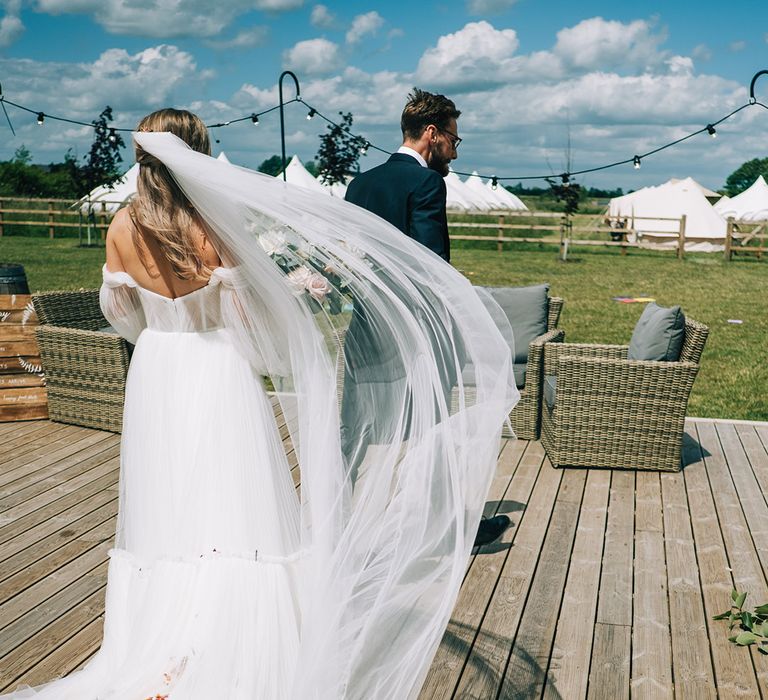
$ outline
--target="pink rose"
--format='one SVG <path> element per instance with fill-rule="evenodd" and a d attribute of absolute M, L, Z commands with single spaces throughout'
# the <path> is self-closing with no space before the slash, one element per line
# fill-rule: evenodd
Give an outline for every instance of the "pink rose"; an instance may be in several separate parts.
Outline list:
<path fill-rule="evenodd" d="M 307 291 L 308 291 L 312 298 L 319 302 L 322 302 L 326 295 L 331 291 L 331 287 L 327 279 L 323 275 L 316 273 L 312 273 L 305 285 Z"/>
<path fill-rule="evenodd" d="M 286 281 L 296 295 L 301 295 L 307 288 L 308 283 L 313 274 L 306 266 L 299 266 L 287 274 Z"/>

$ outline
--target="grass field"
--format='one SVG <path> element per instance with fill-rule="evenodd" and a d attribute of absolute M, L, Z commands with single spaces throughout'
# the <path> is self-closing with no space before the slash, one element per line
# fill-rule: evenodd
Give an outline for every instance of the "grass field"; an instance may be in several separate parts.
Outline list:
<path fill-rule="evenodd" d="M 765 360 L 765 340 L 768 336 L 768 316 L 763 305 L 768 265 L 747 258 L 725 263 L 720 255 L 691 255 L 681 262 L 669 253 L 634 251 L 623 257 L 613 250 L 572 251 L 568 263 L 559 262 L 554 248 L 496 251 L 466 244 L 454 249 L 453 262 L 474 284 L 496 286 L 519 286 L 549 281 L 552 294 L 564 297 L 566 303 L 561 321 L 568 341 L 580 342 L 627 343 L 644 305 L 614 302 L 616 296 L 651 296 L 661 305 L 680 304 L 686 314 L 710 326 L 710 335 L 702 360 L 702 367 L 690 400 L 688 415 L 735 419 L 768 420 L 768 364 Z M 78 248 L 73 239 L 51 240 L 40 238 L 4 237 L 0 239 L 0 261 L 23 263 L 32 291 L 98 287 L 104 248 Z M 728 320 L 741 320 L 735 325 Z"/>

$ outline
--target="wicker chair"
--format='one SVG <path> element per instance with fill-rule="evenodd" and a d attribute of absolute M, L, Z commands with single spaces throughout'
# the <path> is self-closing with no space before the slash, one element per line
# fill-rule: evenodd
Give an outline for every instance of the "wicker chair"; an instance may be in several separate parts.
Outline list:
<path fill-rule="evenodd" d="M 545 384 L 542 405 L 541 440 L 553 466 L 601 467 L 652 470 L 677 471 L 681 468 L 681 446 L 688 398 L 699 369 L 699 362 L 709 330 L 704 324 L 686 318 L 684 342 L 678 362 L 627 360 L 628 346 L 572 344 L 548 344 L 544 351 Z"/>
<path fill-rule="evenodd" d="M 56 421 L 115 432 L 121 432 L 125 381 L 129 363 L 129 344 L 116 333 L 98 330 L 109 326 L 100 309 L 98 289 L 73 292 L 46 292 L 33 295 L 33 303 L 41 324 L 36 331 L 48 391 L 49 417 Z"/>

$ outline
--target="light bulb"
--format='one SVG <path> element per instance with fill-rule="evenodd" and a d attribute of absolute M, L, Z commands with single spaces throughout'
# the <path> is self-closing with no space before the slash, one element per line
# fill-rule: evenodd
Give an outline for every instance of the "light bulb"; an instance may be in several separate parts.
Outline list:
<path fill-rule="evenodd" d="M 43 125 L 45 116 L 43 112 L 39 112 L 37 115 L 37 124 L 39 125 Z"/>
<path fill-rule="evenodd" d="M 254 114 L 251 115 L 251 120 L 254 125 L 258 125 L 259 123 L 259 119 L 258 115 L 254 113 Z"/>
<path fill-rule="evenodd" d="M 635 155 L 633 159 L 633 165 L 634 169 L 640 169 L 641 165 L 641 160 L 639 156 Z"/>
<path fill-rule="evenodd" d="M 307 120 L 311 120 L 315 115 L 316 114 L 316 110 L 314 108 L 310 108 L 310 109 L 307 115 Z"/>

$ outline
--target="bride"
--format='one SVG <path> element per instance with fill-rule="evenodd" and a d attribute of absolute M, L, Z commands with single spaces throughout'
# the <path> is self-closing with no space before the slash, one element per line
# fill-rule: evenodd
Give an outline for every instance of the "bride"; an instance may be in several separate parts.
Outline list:
<path fill-rule="evenodd" d="M 109 230 L 101 296 L 102 310 L 118 332 L 135 345 L 126 388 L 121 455 L 120 506 L 115 547 L 110 555 L 102 649 L 82 670 L 35 689 L 19 689 L 10 697 L 65 700 L 358 699 L 412 698 L 417 695 L 455 603 L 496 460 L 501 425 L 517 398 L 507 343 L 472 286 L 443 260 L 365 210 L 211 158 L 208 134 L 201 120 L 187 111 L 164 109 L 143 118 L 134 137 L 139 173 L 137 198 L 116 216 Z M 357 383 L 377 382 L 377 410 L 356 422 L 383 438 L 375 446 L 346 434 L 342 450 L 339 397 L 345 370 L 344 337 L 353 311 L 364 318 L 365 347 L 376 347 L 368 368 L 357 366 Z M 299 468 L 292 474 L 270 394 L 285 418 Z"/>

